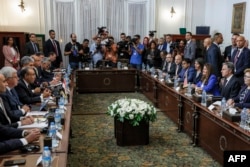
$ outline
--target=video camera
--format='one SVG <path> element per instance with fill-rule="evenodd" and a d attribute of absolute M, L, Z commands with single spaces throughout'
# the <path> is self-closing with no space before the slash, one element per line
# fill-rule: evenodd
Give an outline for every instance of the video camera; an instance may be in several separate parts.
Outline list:
<path fill-rule="evenodd" d="M 98 31 L 98 34 L 101 34 L 105 32 L 106 27 L 102 26 L 104 27 L 97 27 Z"/>
<path fill-rule="evenodd" d="M 149 31 L 149 36 L 153 37 L 154 35 L 154 33 L 158 32 L 154 30 L 151 31 Z"/>
<path fill-rule="evenodd" d="M 96 47 L 96 50 L 99 51 L 102 49 L 101 43 L 100 45 L 99 43 Z"/>

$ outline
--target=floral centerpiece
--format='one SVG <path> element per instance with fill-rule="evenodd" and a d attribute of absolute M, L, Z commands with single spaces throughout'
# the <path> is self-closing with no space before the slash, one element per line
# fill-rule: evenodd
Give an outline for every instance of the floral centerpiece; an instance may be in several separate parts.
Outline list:
<path fill-rule="evenodd" d="M 108 110 L 107 114 L 113 117 L 116 117 L 119 121 L 124 122 L 125 119 L 129 121 L 133 126 L 138 126 L 140 122 L 144 120 L 144 121 L 148 122 L 150 121 L 152 122 L 156 120 L 156 108 L 152 105 L 150 105 L 150 104 L 138 99 L 134 99 L 124 98 L 125 99 L 120 99 L 116 101 L 109 106 L 108 105 Z"/>

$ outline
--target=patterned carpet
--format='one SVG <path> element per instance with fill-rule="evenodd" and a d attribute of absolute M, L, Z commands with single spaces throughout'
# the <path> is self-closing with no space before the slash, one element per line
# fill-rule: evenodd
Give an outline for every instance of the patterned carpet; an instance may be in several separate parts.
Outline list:
<path fill-rule="evenodd" d="M 156 122 L 150 124 L 150 137 L 149 145 L 141 146 L 126 146 L 122 147 L 116 145 L 116 140 L 114 136 L 114 120 L 110 116 L 106 115 L 107 106 L 116 100 L 124 97 L 137 98 L 143 100 L 148 101 L 141 93 L 104 93 L 102 94 L 84 94 L 76 95 L 74 101 L 72 120 L 72 126 L 74 138 L 72 138 L 70 142 L 72 147 L 73 154 L 69 154 L 68 161 L 70 167 L 157 167 L 167 167 L 165 166 L 174 167 L 198 167 L 202 166 L 207 167 L 216 167 L 221 166 L 214 159 L 199 147 L 194 147 L 190 145 L 190 138 L 184 133 L 178 133 L 176 130 L 176 125 L 161 112 L 158 113 Z"/>

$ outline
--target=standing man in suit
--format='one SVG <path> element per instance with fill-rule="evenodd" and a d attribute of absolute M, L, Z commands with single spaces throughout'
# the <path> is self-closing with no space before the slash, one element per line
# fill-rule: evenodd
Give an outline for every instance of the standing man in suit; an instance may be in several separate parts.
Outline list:
<path fill-rule="evenodd" d="M 44 51 L 46 57 L 48 57 L 49 52 L 53 52 L 56 53 L 56 61 L 53 62 L 53 66 L 56 68 L 58 68 L 62 67 L 62 56 L 60 46 L 58 41 L 56 40 L 55 39 L 55 32 L 54 30 L 50 30 L 49 33 L 50 39 L 49 39 L 45 42 Z"/>
<path fill-rule="evenodd" d="M 28 55 L 29 56 L 37 53 L 40 52 L 39 45 L 36 40 L 36 35 L 34 33 L 30 33 L 29 36 L 30 41 L 27 43 L 26 42 L 25 49 L 25 55 Z"/>
<path fill-rule="evenodd" d="M 238 79 L 234 76 L 234 66 L 232 62 L 227 62 L 223 63 L 221 72 L 223 79 L 222 79 L 220 84 L 221 90 L 221 95 L 223 98 L 224 96 L 226 100 L 233 98 L 235 98 L 238 94 L 240 90 L 241 87 L 239 81 L 238 83 Z"/>
<path fill-rule="evenodd" d="M 187 41 L 186 45 L 184 49 L 184 58 L 186 58 L 190 59 L 192 63 L 194 62 L 196 51 L 196 44 L 192 39 L 192 34 L 191 32 L 187 32 L 185 36 L 186 41 Z"/>
<path fill-rule="evenodd" d="M 213 73 L 218 77 L 220 76 L 220 70 L 219 66 L 220 60 L 220 53 L 218 52 L 218 48 L 217 46 L 212 44 L 212 42 L 211 38 L 205 38 L 203 43 L 205 50 L 206 48 L 205 57 L 205 62 L 211 64 L 213 69 Z"/>
<path fill-rule="evenodd" d="M 174 48 L 172 47 L 171 46 L 173 42 L 172 43 L 172 38 L 171 34 L 167 34 L 165 37 L 165 42 L 163 46 L 163 50 L 164 48 L 167 53 L 172 53 Z"/>
<path fill-rule="evenodd" d="M 239 35 L 238 33 L 234 33 L 231 38 L 231 45 L 230 45 L 225 48 L 224 55 L 224 60 L 226 61 L 230 61 L 231 59 L 231 57 L 235 50 L 237 50 L 237 47 L 236 40 Z"/>
<path fill-rule="evenodd" d="M 236 40 L 238 50 L 237 48 L 236 52 L 235 50 L 231 58 L 231 62 L 233 62 L 235 69 L 235 75 L 239 80 L 240 84 L 243 85 L 244 83 L 244 70 L 248 68 L 250 68 L 250 51 L 249 49 L 244 47 L 245 43 L 245 37 L 243 36 L 238 36 Z"/>

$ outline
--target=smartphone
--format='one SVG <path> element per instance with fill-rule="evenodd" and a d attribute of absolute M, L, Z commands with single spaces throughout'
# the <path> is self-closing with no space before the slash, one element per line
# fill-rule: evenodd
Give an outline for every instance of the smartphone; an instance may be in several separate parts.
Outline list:
<path fill-rule="evenodd" d="M 4 162 L 4 166 L 8 166 L 19 165 L 23 165 L 27 162 L 26 161 L 25 159 L 17 159 L 13 160 L 8 160 Z"/>

